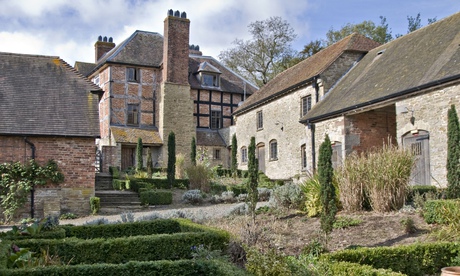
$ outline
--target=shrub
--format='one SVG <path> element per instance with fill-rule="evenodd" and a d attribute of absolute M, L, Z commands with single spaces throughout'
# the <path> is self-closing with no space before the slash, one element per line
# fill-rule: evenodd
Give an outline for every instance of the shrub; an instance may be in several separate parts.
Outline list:
<path fill-rule="evenodd" d="M 356 226 L 362 223 L 363 222 L 361 219 L 357 218 L 348 217 L 340 216 L 342 217 L 337 217 L 336 221 L 334 222 L 333 227 L 335 229 L 343 229 L 347 228 L 351 226 Z"/>
<path fill-rule="evenodd" d="M 270 199 L 271 193 L 272 190 L 267 188 L 258 188 L 259 201 L 268 201 Z"/>
<path fill-rule="evenodd" d="M 98 213 L 100 209 L 100 198 L 98 197 L 90 197 L 90 205 L 93 216 L 94 215 Z"/>
<path fill-rule="evenodd" d="M 109 172 L 112 176 L 112 178 L 117 179 L 120 177 L 120 173 L 117 167 L 110 166 L 109 168 Z"/>
<path fill-rule="evenodd" d="M 138 171 L 142 171 L 143 169 L 143 147 L 142 138 L 138 137 L 138 140 L 136 150 L 136 170 Z"/>
<path fill-rule="evenodd" d="M 185 156 L 181 153 L 180 153 L 176 155 L 175 173 L 175 175 L 177 179 L 181 179 L 185 178 L 185 167 L 184 169 L 185 161 Z"/>
<path fill-rule="evenodd" d="M 249 175 L 247 185 L 247 200 L 246 202 L 248 206 L 250 214 L 255 223 L 255 218 L 256 214 L 255 212 L 258 199 L 258 189 L 257 191 L 258 183 L 258 160 L 256 159 L 255 150 L 256 149 L 255 142 L 255 137 L 251 137 L 250 144 L 248 148 L 248 167 Z"/>
<path fill-rule="evenodd" d="M 189 179 L 190 184 L 189 185 L 191 189 L 198 189 L 206 193 L 210 191 L 210 181 L 212 178 L 212 173 L 211 169 L 203 164 L 198 164 L 195 166 L 191 166 L 186 169 L 186 172 Z"/>
<path fill-rule="evenodd" d="M 413 202 L 416 195 L 419 195 L 424 196 L 424 195 L 429 193 L 432 194 L 437 194 L 437 188 L 436 186 L 424 185 L 412 185 L 414 186 L 410 186 L 409 192 L 406 199 L 407 202 Z"/>
<path fill-rule="evenodd" d="M 74 219 L 78 218 L 78 216 L 72 213 L 66 213 L 62 214 L 59 218 L 61 220 L 65 220 Z"/>
<path fill-rule="evenodd" d="M 460 200 L 431 200 L 426 202 L 423 211 L 423 216 L 426 222 L 429 224 L 435 223 L 440 224 L 448 224 L 451 218 L 446 217 L 448 216 L 457 213 L 459 220 L 460 218 Z"/>
<path fill-rule="evenodd" d="M 456 198 L 460 198 L 460 128 L 459 121 L 455 106 L 453 103 L 448 111 L 447 141 L 447 183 L 448 181 L 447 190 L 447 198 L 453 199 Z"/>
<path fill-rule="evenodd" d="M 174 132 L 170 132 L 168 136 L 168 153 L 167 174 L 167 178 L 171 189 L 173 185 L 175 178 L 175 167 L 176 159 L 175 140 L 175 136 Z"/>
<path fill-rule="evenodd" d="M 233 185 L 229 186 L 229 190 L 233 192 L 234 196 L 237 196 L 241 194 L 247 194 L 247 185 L 245 184 L 239 184 L 237 185 Z"/>
<path fill-rule="evenodd" d="M 126 180 L 114 179 L 112 181 L 112 185 L 114 190 L 125 190 L 130 189 L 130 180 Z"/>
<path fill-rule="evenodd" d="M 331 142 L 330 141 L 328 135 L 326 135 L 325 140 L 321 145 L 319 150 L 318 173 L 318 178 L 321 188 L 321 195 L 320 197 L 322 206 L 320 222 L 321 222 L 321 230 L 327 235 L 332 231 L 336 213 L 337 213 L 336 196 L 335 188 L 333 184 L 332 150 Z"/>
<path fill-rule="evenodd" d="M 134 218 L 134 214 L 132 212 L 128 211 L 129 212 L 124 212 L 120 214 L 121 222 L 124 223 L 131 223 L 135 221 Z"/>
<path fill-rule="evenodd" d="M 302 192 L 300 186 L 296 184 L 291 183 L 283 186 L 276 187 L 272 192 L 271 195 L 272 196 L 270 200 L 273 205 L 279 207 L 288 208 L 288 209 L 292 208 L 296 209 L 300 207 L 304 200 Z"/>
<path fill-rule="evenodd" d="M 259 252 L 257 249 L 251 247 L 246 249 L 246 254 L 247 260 L 246 267 L 247 271 L 254 275 L 260 276 L 269 275 L 291 275 L 291 270 L 288 262 L 286 258 L 274 249 L 270 249 L 264 253 Z"/>
<path fill-rule="evenodd" d="M 196 141 L 195 137 L 192 137 L 191 146 L 191 153 L 190 158 L 191 156 L 191 162 L 192 166 L 195 166 L 196 165 L 197 153 L 196 145 Z"/>
<path fill-rule="evenodd" d="M 194 204 L 199 204 L 203 202 L 203 196 L 200 190 L 189 190 L 183 194 L 182 199 L 184 202 Z"/>
<path fill-rule="evenodd" d="M 321 190 L 321 186 L 319 182 L 317 174 L 315 174 L 307 180 L 302 183 L 300 187 L 304 195 L 305 201 L 305 208 L 308 216 L 313 217 L 317 216 L 321 213 L 322 206 L 320 198 Z"/>
<path fill-rule="evenodd" d="M 142 205 L 167 205 L 172 204 L 172 194 L 170 191 L 158 190 L 149 190 L 140 193 L 140 200 Z"/>
<path fill-rule="evenodd" d="M 210 193 L 213 194 L 220 194 L 226 191 L 227 191 L 227 186 L 225 185 L 220 184 L 211 182 L 210 185 Z"/>
<path fill-rule="evenodd" d="M 153 163 L 151 151 L 150 147 L 147 147 L 147 174 L 148 178 L 151 178 L 153 174 Z"/>
<path fill-rule="evenodd" d="M 411 218 L 405 218 L 400 221 L 400 222 L 403 227 L 405 233 L 408 234 L 414 233 L 418 230 L 417 229 L 415 225 L 414 220 Z"/>

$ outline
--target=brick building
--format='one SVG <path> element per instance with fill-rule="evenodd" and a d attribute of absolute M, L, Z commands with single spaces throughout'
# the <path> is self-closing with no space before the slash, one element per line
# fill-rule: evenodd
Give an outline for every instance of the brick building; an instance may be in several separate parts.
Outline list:
<path fill-rule="evenodd" d="M 307 126 L 307 159 L 314 161 L 320 144 L 327 133 L 332 141 L 338 141 L 342 146 L 337 151 L 344 156 L 354 151 L 364 151 L 387 142 L 390 136 L 390 142 L 410 149 L 416 157 L 416 165 L 412 173 L 411 184 L 446 186 L 447 136 L 447 112 L 452 104 L 459 110 L 460 88 L 460 12 L 373 49 L 329 91 L 326 97 L 300 120 Z"/>
<path fill-rule="evenodd" d="M 270 179 L 288 179 L 304 177 L 312 169 L 313 164 L 307 156 L 307 148 L 309 144 L 305 132 L 305 127 L 298 120 L 303 116 L 309 113 L 311 108 L 315 106 L 342 76 L 371 49 L 379 45 L 378 43 L 358 34 L 353 34 L 347 37 L 281 73 L 245 101 L 235 112 L 236 128 L 239 149 L 238 162 L 240 169 L 247 169 L 247 151 L 252 135 L 256 138 L 257 154 L 259 165 L 259 170 L 264 172 Z M 336 148 L 341 143 L 336 142 Z"/>
<path fill-rule="evenodd" d="M 103 169 L 107 170 L 109 166 L 117 166 L 123 170 L 135 165 L 135 149 L 138 137 L 142 138 L 144 147 L 150 147 L 154 164 L 158 167 L 167 167 L 167 137 L 172 130 L 176 135 L 176 153 L 182 153 L 188 162 L 190 155 L 190 148 L 192 137 L 196 137 L 198 150 L 207 152 L 213 165 L 229 166 L 229 146 L 230 126 L 234 124 L 232 114 L 237 108 L 239 103 L 243 101 L 258 88 L 243 79 L 211 57 L 202 55 L 198 46 L 189 45 L 189 30 L 190 22 L 185 13 L 170 10 L 164 22 L 164 34 L 142 31 L 137 31 L 124 41 L 117 45 L 110 39 L 100 37 L 95 45 L 95 63 L 76 62 L 75 68 L 81 72 L 102 88 L 105 92 L 99 105 L 101 138 L 97 143 L 103 154 Z M 147 157 L 144 149 L 144 165 Z"/>
<path fill-rule="evenodd" d="M 33 158 L 42 166 L 51 158 L 57 162 L 65 177 L 65 182 L 55 186 L 40 187 L 35 190 L 34 216 L 41 217 L 50 214 L 57 214 L 70 212 L 84 216 L 90 212 L 89 198 L 94 195 L 95 169 L 95 139 L 99 137 L 98 99 L 102 91 L 58 57 L 29 55 L 6 53 L 0 53 L 0 115 L 2 119 L 0 126 L 0 163 L 7 162 L 26 162 Z M 30 216 L 30 202 L 25 208 L 21 209 L 20 215 L 24 217 Z"/>

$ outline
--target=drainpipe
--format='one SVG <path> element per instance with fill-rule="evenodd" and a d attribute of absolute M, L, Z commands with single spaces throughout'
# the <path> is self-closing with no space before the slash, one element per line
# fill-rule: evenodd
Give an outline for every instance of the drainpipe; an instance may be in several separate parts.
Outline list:
<path fill-rule="evenodd" d="M 31 214 L 31 218 L 34 218 L 34 194 L 35 188 L 34 190 L 34 185 L 32 185 L 31 194 L 31 211 L 30 209 Z M 35 158 L 35 151 L 36 149 L 34 144 L 27 139 L 27 137 L 24 137 L 24 141 L 29 145 L 30 145 L 32 153 L 32 160 L 36 159 Z"/>
<path fill-rule="evenodd" d="M 309 123 L 308 126 L 311 132 L 311 136 L 312 158 L 312 166 L 313 174 L 317 173 L 316 172 L 316 160 L 315 143 L 315 124 Z"/>
<path fill-rule="evenodd" d="M 314 103 L 318 103 L 319 101 L 319 91 L 318 78 L 316 75 L 314 78 L 313 76 L 313 81 L 312 85 L 315 90 L 315 92 L 316 102 Z"/>

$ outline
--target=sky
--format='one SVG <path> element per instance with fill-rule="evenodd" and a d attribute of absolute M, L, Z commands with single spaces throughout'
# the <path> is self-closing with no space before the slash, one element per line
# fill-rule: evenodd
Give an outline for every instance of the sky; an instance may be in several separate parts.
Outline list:
<path fill-rule="evenodd" d="M 163 34 L 163 22 L 169 9 L 185 11 L 190 22 L 190 44 L 199 45 L 203 55 L 213 56 L 217 59 L 220 52 L 235 46 L 231 43 L 236 39 L 251 39 L 247 26 L 252 22 L 265 20 L 273 16 L 279 16 L 288 22 L 297 35 L 291 47 L 300 52 L 311 40 L 324 39 L 326 32 L 332 28 L 337 30 L 348 23 L 360 23 L 365 20 L 370 20 L 379 25 L 381 16 L 385 16 L 393 35 L 407 33 L 407 16 L 415 16 L 420 12 L 423 26 L 427 25 L 428 18 L 435 18 L 439 20 L 460 11 L 460 0 L 454 0 L 314 0 L 95 0 L 0 0 L 0 52 L 5 52 L 59 56 L 71 65 L 76 61 L 94 62 L 94 45 L 99 35 L 113 37 L 115 44 L 121 43 L 136 30 L 156 32 Z"/>

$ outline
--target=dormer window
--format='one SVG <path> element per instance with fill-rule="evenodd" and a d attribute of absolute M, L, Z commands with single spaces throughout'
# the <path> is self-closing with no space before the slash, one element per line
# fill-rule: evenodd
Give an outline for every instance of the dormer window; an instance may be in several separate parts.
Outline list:
<path fill-rule="evenodd" d="M 202 85 L 204 86 L 215 87 L 219 87 L 219 76 L 214 74 L 205 73 L 201 73 L 202 81 Z"/>

